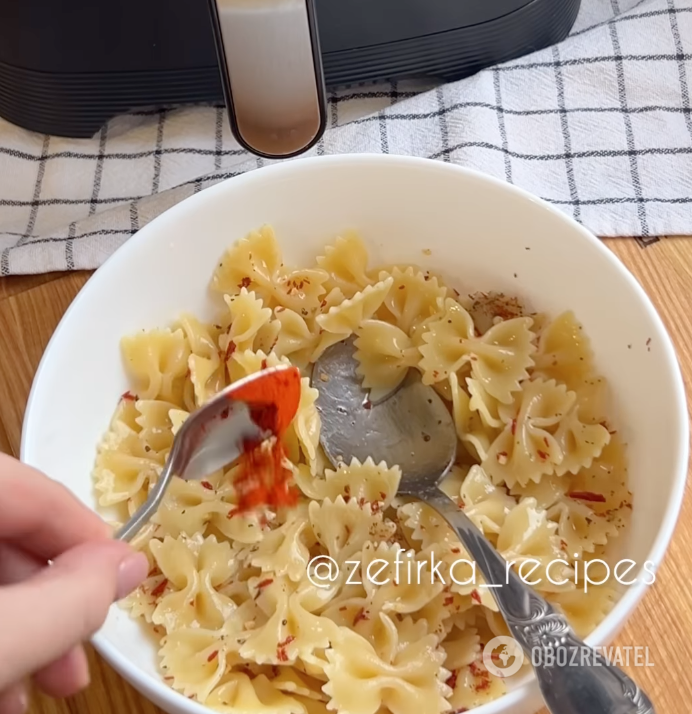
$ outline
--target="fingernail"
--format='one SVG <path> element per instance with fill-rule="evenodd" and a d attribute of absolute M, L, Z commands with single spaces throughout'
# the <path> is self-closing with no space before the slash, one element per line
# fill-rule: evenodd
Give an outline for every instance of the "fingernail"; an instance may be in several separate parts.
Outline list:
<path fill-rule="evenodd" d="M 4 692 L 0 692 L 0 711 L 4 714 L 25 714 L 28 708 L 28 695 L 26 690 L 21 683 Z"/>
<path fill-rule="evenodd" d="M 147 559 L 145 555 L 141 553 L 134 553 L 126 558 L 119 566 L 117 585 L 116 599 L 119 600 L 125 597 L 141 583 L 146 578 L 149 567 Z"/>

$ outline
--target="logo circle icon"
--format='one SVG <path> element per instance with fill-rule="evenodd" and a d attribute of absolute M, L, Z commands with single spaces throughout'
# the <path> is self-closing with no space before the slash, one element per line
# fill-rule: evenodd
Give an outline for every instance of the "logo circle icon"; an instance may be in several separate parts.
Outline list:
<path fill-rule="evenodd" d="M 518 673 L 524 662 L 524 653 L 521 647 L 517 641 L 509 637 L 500 636 L 491 640 L 485 647 L 483 653 L 483 663 L 488 671 L 499 678 L 508 678 Z"/>

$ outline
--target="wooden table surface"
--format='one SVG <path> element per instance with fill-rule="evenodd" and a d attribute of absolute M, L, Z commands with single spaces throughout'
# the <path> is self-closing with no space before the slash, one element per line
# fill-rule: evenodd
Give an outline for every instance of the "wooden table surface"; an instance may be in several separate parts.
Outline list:
<path fill-rule="evenodd" d="M 692 500 L 688 486 L 679 524 L 666 561 L 659 571 L 657 581 L 615 644 L 649 647 L 652 668 L 629 668 L 630 672 L 650 695 L 659 714 L 688 714 L 692 700 L 692 590 L 689 586 L 692 548 Z M 89 277 L 89 272 L 0 278 L 0 450 L 18 456 L 22 418 L 34 373 L 47 342 L 69 304 Z M 636 276 L 650 296 L 667 326 L 677 348 L 689 395 L 692 376 L 692 312 L 688 307 L 692 293 L 692 239 L 668 237 L 645 247 L 633 239 L 609 239 L 604 242 Z M 34 695 L 30 711 L 35 714 L 156 714 L 160 710 L 140 696 L 91 650 L 92 684 L 85 692 L 70 700 L 53 701 L 39 694 Z"/>

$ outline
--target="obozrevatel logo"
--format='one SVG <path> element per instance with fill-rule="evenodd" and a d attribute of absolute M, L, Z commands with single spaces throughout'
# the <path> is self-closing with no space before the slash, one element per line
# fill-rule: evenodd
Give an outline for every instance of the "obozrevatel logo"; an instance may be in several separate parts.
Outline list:
<path fill-rule="evenodd" d="M 500 678 L 507 678 L 512 676 L 519 672 L 524 662 L 524 653 L 521 647 L 517 641 L 509 637 L 504 637 L 500 636 L 493 639 L 485 646 L 483 653 L 483 662 L 487 670 L 492 674 Z"/>

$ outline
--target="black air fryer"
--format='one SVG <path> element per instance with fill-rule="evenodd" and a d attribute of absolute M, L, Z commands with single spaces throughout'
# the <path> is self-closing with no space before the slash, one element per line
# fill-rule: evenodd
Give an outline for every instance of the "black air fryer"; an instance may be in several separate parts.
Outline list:
<path fill-rule="evenodd" d="M 295 155 L 316 142 L 324 127 L 324 84 L 328 89 L 383 80 L 428 77 L 448 81 L 463 78 L 484 68 L 557 43 L 567 36 L 576 18 L 581 0 L 111 0 L 3 0 L 0 4 L 0 116 L 20 126 L 38 132 L 76 138 L 91 138 L 111 117 L 140 107 L 226 101 L 235 135 L 244 146 L 258 154 L 273 157 Z M 269 116 L 272 128 L 281 120 L 292 129 L 273 144 L 260 126 Z M 304 117 L 315 111 L 319 116 L 296 129 L 302 111 Z M 304 75 L 306 61 L 312 62 L 312 88 Z"/>

